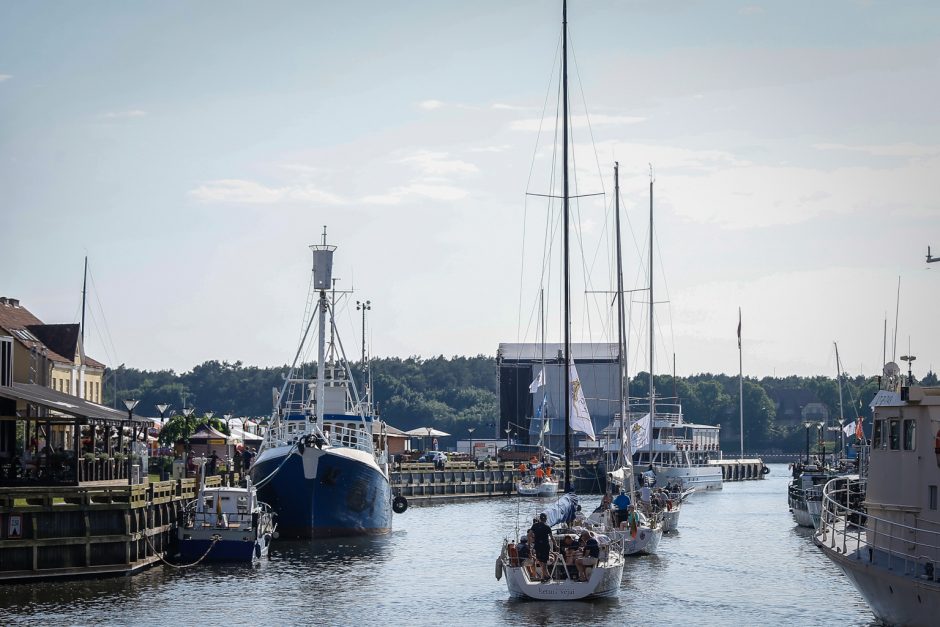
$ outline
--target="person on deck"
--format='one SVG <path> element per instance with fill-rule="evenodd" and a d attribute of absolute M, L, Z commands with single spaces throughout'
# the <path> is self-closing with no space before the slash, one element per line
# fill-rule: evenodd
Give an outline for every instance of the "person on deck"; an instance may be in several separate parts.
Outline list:
<path fill-rule="evenodd" d="M 581 557 L 575 560 L 575 564 L 578 570 L 579 577 L 581 581 L 587 581 L 587 567 L 592 567 L 596 565 L 598 561 L 600 548 L 597 539 L 591 536 L 588 531 L 583 531 L 581 535 L 581 541 L 579 546 L 581 551 Z"/>
<path fill-rule="evenodd" d="M 536 484 L 541 484 L 544 478 L 544 472 L 541 467 L 541 466 L 536 469 L 535 474 L 535 480 Z"/>
<path fill-rule="evenodd" d="M 544 512 L 539 515 L 538 522 L 534 523 L 531 530 L 533 534 L 534 547 L 536 558 L 541 568 L 542 574 L 542 581 L 546 583 L 550 579 L 548 567 L 548 561 L 552 546 L 552 535 L 551 528 L 546 523 L 547 517 Z"/>

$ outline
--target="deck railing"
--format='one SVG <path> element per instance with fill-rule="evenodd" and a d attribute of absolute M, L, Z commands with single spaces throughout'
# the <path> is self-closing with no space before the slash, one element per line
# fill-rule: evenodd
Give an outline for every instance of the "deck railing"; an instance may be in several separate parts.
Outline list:
<path fill-rule="evenodd" d="M 844 555 L 903 575 L 940 581 L 940 530 L 914 526 L 886 518 L 873 516 L 863 505 L 866 495 L 867 480 L 839 476 L 828 482 L 823 490 L 823 502 L 820 525 L 816 535 L 817 540 L 828 548 Z M 912 515 L 903 511 L 899 508 L 901 515 Z M 917 526 L 927 521 L 916 521 Z"/>

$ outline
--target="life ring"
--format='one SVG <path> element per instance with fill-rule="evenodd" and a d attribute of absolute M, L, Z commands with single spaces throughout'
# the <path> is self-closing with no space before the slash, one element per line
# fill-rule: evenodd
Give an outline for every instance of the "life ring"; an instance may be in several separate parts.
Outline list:
<path fill-rule="evenodd" d="M 766 466 L 763 466 L 761 472 L 761 474 L 766 475 L 770 473 L 770 468 Z"/>
<path fill-rule="evenodd" d="M 405 512 L 408 507 L 408 503 L 406 498 L 402 495 L 398 495 L 394 497 L 392 504 L 393 510 L 396 514 L 401 514 Z"/>
<path fill-rule="evenodd" d="M 503 567 L 501 558 L 497 558 L 495 566 L 495 576 L 498 582 L 501 578 L 503 573 Z"/>

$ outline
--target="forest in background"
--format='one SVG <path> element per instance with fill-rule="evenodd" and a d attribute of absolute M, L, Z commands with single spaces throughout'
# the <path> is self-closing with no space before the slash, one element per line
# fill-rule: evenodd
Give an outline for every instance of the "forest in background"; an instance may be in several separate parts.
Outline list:
<path fill-rule="evenodd" d="M 453 447 L 458 439 L 467 439 L 471 426 L 479 437 L 492 437 L 499 414 L 495 357 L 480 355 L 474 357 L 380 358 L 371 360 L 374 400 L 384 420 L 403 431 L 430 425 L 453 435 L 441 440 L 441 448 Z M 106 372 L 104 403 L 121 407 L 120 399 L 137 398 L 140 402 L 137 414 L 158 416 L 155 404 L 168 403 L 176 413 L 183 407 L 195 407 L 197 416 L 211 410 L 218 416 L 228 413 L 241 417 L 269 417 L 272 404 L 272 390 L 281 386 L 289 366 L 260 367 L 211 360 L 196 366 L 189 372 L 149 371 L 123 367 Z M 804 448 L 805 434 L 800 409 L 810 401 L 824 404 L 835 422 L 839 416 L 839 388 L 835 377 L 785 377 L 744 378 L 744 407 L 745 451 L 750 453 L 797 452 Z M 679 397 L 686 421 L 722 426 L 722 450 L 735 453 L 739 447 L 738 376 L 705 373 L 685 377 L 655 376 L 655 386 L 659 395 Z M 878 388 L 878 379 L 861 376 L 844 376 L 842 386 L 845 421 L 859 415 L 870 419 L 868 404 Z M 648 395 L 648 375 L 640 371 L 630 380 L 630 396 L 641 397 Z M 930 371 L 919 383 L 937 385 L 937 375 Z M 306 377 L 315 373 L 315 365 L 305 364 L 303 368 Z M 361 391 L 362 369 L 352 366 Z M 828 437 L 837 440 L 838 432 Z"/>

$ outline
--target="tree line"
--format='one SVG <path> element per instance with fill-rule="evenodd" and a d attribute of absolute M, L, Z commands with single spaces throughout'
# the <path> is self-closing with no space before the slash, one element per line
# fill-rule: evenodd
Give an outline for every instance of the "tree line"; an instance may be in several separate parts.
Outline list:
<path fill-rule="evenodd" d="M 373 399 L 384 420 L 403 431 L 429 425 L 454 435 L 441 441 L 441 447 L 455 446 L 456 440 L 468 438 L 468 428 L 474 428 L 478 437 L 491 437 L 499 416 L 495 357 L 480 355 L 469 357 L 395 357 L 374 359 L 370 362 Z M 138 414 L 159 417 L 155 406 L 163 402 L 173 407 L 167 414 L 178 413 L 183 407 L 194 407 L 196 418 L 210 411 L 217 417 L 227 413 L 240 417 L 268 417 L 272 411 L 272 390 L 281 388 L 289 366 L 261 367 L 211 360 L 181 374 L 171 370 L 149 371 L 123 367 L 107 371 L 104 389 L 105 402 L 120 407 L 121 398 L 139 399 Z M 806 377 L 783 377 L 745 378 L 743 382 L 745 452 L 798 452 L 804 447 L 805 435 L 801 411 L 807 402 L 819 403 L 827 408 L 832 425 L 837 424 L 840 414 L 838 380 L 824 376 Z M 686 421 L 722 426 L 722 449 L 736 452 L 739 440 L 738 377 L 729 375 L 704 373 L 674 379 L 671 375 L 655 376 L 654 385 L 658 396 L 679 396 Z M 868 404 L 878 389 L 878 380 L 860 375 L 843 377 L 841 414 L 846 421 L 859 416 L 870 420 Z M 630 396 L 648 397 L 649 374 L 639 372 L 630 380 Z M 367 376 L 363 367 L 352 366 L 360 391 Z M 299 375 L 313 378 L 315 364 L 303 364 Z M 920 382 L 926 385 L 937 385 L 937 375 L 931 372 Z M 830 432 L 828 439 L 838 439 L 838 432 Z"/>

